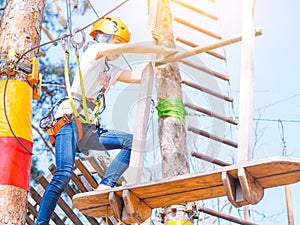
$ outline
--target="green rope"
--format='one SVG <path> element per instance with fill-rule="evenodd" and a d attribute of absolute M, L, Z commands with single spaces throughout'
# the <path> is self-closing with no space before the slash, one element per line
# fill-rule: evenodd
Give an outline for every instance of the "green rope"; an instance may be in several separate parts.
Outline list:
<path fill-rule="evenodd" d="M 159 118 L 164 117 L 173 117 L 178 119 L 182 121 L 183 122 L 185 121 L 185 117 L 187 114 L 187 113 L 181 99 L 180 99 L 176 97 L 168 97 L 159 101 L 158 106 L 157 104 L 156 108 L 158 111 L 158 116 Z"/>

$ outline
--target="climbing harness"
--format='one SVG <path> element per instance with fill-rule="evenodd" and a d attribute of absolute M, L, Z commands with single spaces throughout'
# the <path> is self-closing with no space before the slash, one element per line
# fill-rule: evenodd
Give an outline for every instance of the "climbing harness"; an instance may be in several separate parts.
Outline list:
<path fill-rule="evenodd" d="M 40 121 L 39 126 L 42 130 L 47 132 L 50 138 L 50 142 L 54 147 L 55 145 L 55 137 L 60 128 L 69 123 L 74 119 L 75 119 L 78 130 L 78 139 L 81 139 L 82 135 L 82 126 L 80 122 L 74 116 L 74 114 L 64 114 L 63 117 L 59 118 L 60 119 L 55 119 L 53 112 L 56 107 L 56 106 L 60 105 L 63 101 L 68 100 L 68 97 L 66 97 L 61 99 L 53 105 L 45 117 L 43 117 Z M 74 99 L 80 102 L 81 102 L 81 100 L 75 97 L 74 98 Z"/>
<path fill-rule="evenodd" d="M 79 50 L 83 45 L 85 41 L 85 35 L 82 30 L 82 42 L 76 42 L 72 36 L 71 43 L 75 49 L 76 53 L 76 59 L 78 66 L 78 71 L 80 82 L 81 94 L 71 93 L 71 89 L 69 75 L 69 51 L 66 47 L 65 38 L 67 36 L 62 35 L 62 46 L 66 54 L 65 61 L 65 66 L 64 70 L 66 87 L 68 97 L 62 98 L 53 106 L 45 117 L 41 119 L 40 123 L 40 127 L 49 134 L 50 138 L 50 142 L 54 147 L 55 143 L 55 137 L 58 131 L 65 125 L 69 123 L 74 119 L 75 119 L 78 130 L 79 137 L 78 140 L 82 139 L 82 123 L 95 124 L 96 128 L 100 128 L 100 120 L 99 118 L 106 106 L 105 101 L 105 96 L 104 94 L 109 84 L 110 76 L 106 76 L 103 86 L 97 95 L 93 102 L 85 97 L 85 91 L 82 74 L 80 67 Z M 69 114 L 65 114 L 60 118 L 56 120 L 54 117 L 53 112 L 54 108 L 59 105 L 65 100 L 69 100 L 73 113 Z M 74 99 L 80 103 L 79 107 L 83 109 L 84 115 L 79 114 L 75 106 Z M 93 110 L 92 114 L 93 118 L 91 121 L 88 112 L 88 108 Z M 73 31 L 74 35 L 78 32 L 78 28 Z"/>

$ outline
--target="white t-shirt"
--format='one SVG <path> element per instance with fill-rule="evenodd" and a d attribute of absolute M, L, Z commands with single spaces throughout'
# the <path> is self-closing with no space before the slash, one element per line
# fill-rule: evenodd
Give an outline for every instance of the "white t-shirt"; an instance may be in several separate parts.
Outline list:
<path fill-rule="evenodd" d="M 110 64 L 105 64 L 105 57 L 102 57 L 96 60 L 95 59 L 97 54 L 100 50 L 104 50 L 109 48 L 109 44 L 101 43 L 97 43 L 90 46 L 82 55 L 80 62 L 80 66 L 82 73 L 83 83 L 84 85 L 86 98 L 91 99 L 95 99 L 98 93 L 103 86 L 103 84 L 107 78 L 107 75 L 109 78 L 109 83 L 106 93 L 109 90 L 110 86 L 115 84 L 123 69 Z M 56 113 L 55 118 L 61 117 L 65 114 L 69 114 L 73 112 L 69 100 L 66 100 L 61 103 Z M 71 87 L 71 92 L 81 95 L 82 91 L 81 92 L 80 80 L 78 70 Z M 74 101 L 76 107 L 79 113 L 81 113 L 80 104 L 78 101 Z M 93 110 L 92 108 L 90 112 Z"/>

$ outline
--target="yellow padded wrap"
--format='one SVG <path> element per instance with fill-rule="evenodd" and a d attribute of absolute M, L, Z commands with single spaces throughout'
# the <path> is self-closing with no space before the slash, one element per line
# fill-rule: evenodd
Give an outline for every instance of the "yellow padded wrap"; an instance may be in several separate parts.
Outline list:
<path fill-rule="evenodd" d="M 31 105 L 32 97 L 32 88 L 26 83 L 22 81 L 16 80 L 9 80 L 6 90 L 6 112 L 11 126 L 16 136 L 23 138 L 31 142 L 33 138 L 32 135 L 32 129 L 31 125 L 32 119 L 32 103 Z M 0 80 L 0 137 L 5 136 L 13 136 L 6 119 L 4 112 L 4 89 L 6 80 Z"/>
<path fill-rule="evenodd" d="M 192 222 L 184 220 L 174 220 L 169 222 L 165 225 L 194 225 Z"/>

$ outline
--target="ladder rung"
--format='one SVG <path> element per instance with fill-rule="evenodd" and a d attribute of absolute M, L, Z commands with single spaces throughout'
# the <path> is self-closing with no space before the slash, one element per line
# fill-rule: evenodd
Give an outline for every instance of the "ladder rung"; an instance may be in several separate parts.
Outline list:
<path fill-rule="evenodd" d="M 233 102 L 233 98 L 231 97 L 226 96 L 214 91 L 199 85 L 186 80 L 183 80 L 180 82 L 189 86 L 204 92 L 206 93 L 214 96 L 225 100 L 231 102 Z"/>
<path fill-rule="evenodd" d="M 194 43 L 179 37 L 178 38 L 177 36 L 176 41 L 178 41 L 191 47 L 196 48 L 194 47 L 198 47 L 200 46 Z M 220 59 L 222 60 L 226 60 L 226 57 L 216 52 L 212 51 L 207 51 L 206 53 L 210 55 Z"/>
<path fill-rule="evenodd" d="M 228 166 L 233 165 L 226 162 L 224 162 L 222 161 L 208 156 L 200 153 L 198 152 L 192 151 L 191 154 L 192 156 L 206 161 L 220 166 Z"/>
<path fill-rule="evenodd" d="M 221 40 L 223 38 L 219 35 L 214 33 L 199 27 L 194 25 L 194 24 L 191 23 L 177 17 L 174 17 L 174 21 L 175 21 L 189 27 L 205 34 L 217 39 Z"/>
<path fill-rule="evenodd" d="M 218 17 L 215 16 L 200 9 L 194 6 L 188 4 L 182 1 L 178 0 L 172 0 L 172 2 L 176 3 L 184 7 L 194 11 L 209 18 L 214 20 L 218 20 Z"/>
<path fill-rule="evenodd" d="M 227 76 L 210 69 L 207 68 L 203 66 L 199 65 L 187 60 L 180 60 L 180 62 L 182 62 L 184 64 L 199 70 L 205 72 L 210 75 L 212 75 L 218 78 L 222 79 L 226 81 L 229 81 L 230 78 Z"/>
<path fill-rule="evenodd" d="M 219 136 L 212 134 L 202 130 L 200 130 L 196 128 L 189 126 L 188 127 L 188 131 L 191 131 L 192 132 L 200 135 L 211 139 L 228 145 L 236 148 L 238 147 L 238 144 L 237 143 L 227 139 L 219 137 Z"/>
<path fill-rule="evenodd" d="M 210 215 L 224 219 L 238 224 L 245 225 L 256 225 L 258 224 L 254 223 L 238 218 L 219 212 L 213 210 L 208 208 L 206 208 L 202 206 L 198 206 L 198 210 Z"/>
<path fill-rule="evenodd" d="M 242 39 L 242 35 L 238 35 L 240 36 L 233 37 L 225 40 L 221 40 L 217 41 L 214 43 L 209 44 L 205 46 L 201 46 L 188 50 L 190 51 L 181 52 L 165 57 L 162 61 L 161 59 L 161 64 L 165 63 L 176 62 L 180 61 L 181 59 L 196 55 L 201 53 L 206 52 L 210 50 L 218 48 L 241 41 Z M 262 31 L 260 30 L 256 30 L 255 35 L 256 36 L 258 36 L 262 34 Z"/>
<path fill-rule="evenodd" d="M 58 0 L 54 0 L 55 6 L 56 6 L 58 15 L 61 23 L 64 29 L 67 29 L 67 25 L 66 23 L 61 9 L 60 4 Z"/>
<path fill-rule="evenodd" d="M 46 35 L 52 42 L 55 47 L 57 44 L 56 40 L 55 42 L 53 36 L 51 35 L 49 31 L 43 23 L 42 25 L 42 29 Z"/>
<path fill-rule="evenodd" d="M 203 113 L 212 117 L 214 117 L 227 122 L 232 124 L 237 125 L 238 123 L 238 121 L 231 118 L 226 117 L 209 110 L 203 108 L 190 103 L 184 103 L 185 106 L 197 111 Z"/>

